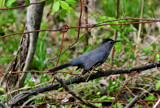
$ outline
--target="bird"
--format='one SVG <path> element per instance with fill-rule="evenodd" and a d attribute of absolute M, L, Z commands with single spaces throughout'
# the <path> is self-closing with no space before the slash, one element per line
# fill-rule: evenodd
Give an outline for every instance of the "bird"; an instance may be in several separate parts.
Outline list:
<path fill-rule="evenodd" d="M 52 73 L 62 69 L 65 68 L 72 66 L 77 66 L 77 69 L 75 70 L 81 69 L 79 68 L 83 69 L 82 73 L 83 75 L 88 72 L 92 70 L 92 69 L 97 67 L 104 63 L 108 57 L 112 48 L 116 42 L 121 42 L 118 40 L 114 40 L 108 38 L 104 39 L 103 39 L 100 45 L 98 45 L 100 46 L 92 50 L 91 51 L 84 54 L 74 59 L 67 63 L 51 69 L 47 71 L 49 71 L 49 73 Z"/>

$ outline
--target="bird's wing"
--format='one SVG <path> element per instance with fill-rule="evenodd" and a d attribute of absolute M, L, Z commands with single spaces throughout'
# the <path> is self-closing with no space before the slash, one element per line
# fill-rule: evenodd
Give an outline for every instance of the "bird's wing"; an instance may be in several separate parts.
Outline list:
<path fill-rule="evenodd" d="M 104 54 L 102 53 L 98 53 L 96 54 L 95 54 L 89 57 L 85 62 L 85 67 L 84 65 L 85 69 L 85 70 L 89 70 L 92 69 L 93 66 L 98 66 L 102 63 L 104 56 L 103 58 Z"/>
<path fill-rule="evenodd" d="M 92 69 L 92 68 L 97 62 L 90 59 L 87 59 L 84 67 L 84 70 L 88 71 Z"/>

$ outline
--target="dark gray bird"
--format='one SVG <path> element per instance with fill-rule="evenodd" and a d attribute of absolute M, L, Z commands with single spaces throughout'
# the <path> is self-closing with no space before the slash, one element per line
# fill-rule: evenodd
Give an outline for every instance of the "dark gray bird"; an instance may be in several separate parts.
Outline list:
<path fill-rule="evenodd" d="M 83 70 L 82 74 L 84 74 L 89 71 L 98 66 L 104 63 L 108 57 L 113 46 L 116 42 L 119 42 L 119 40 L 115 40 L 115 41 L 111 39 L 103 39 L 103 40 L 99 47 L 95 49 L 80 56 L 69 62 L 65 64 L 54 68 L 49 70 L 50 73 L 60 70 L 67 67 L 74 66 L 78 66 L 78 68 L 76 70 L 80 68 L 83 68 Z"/>

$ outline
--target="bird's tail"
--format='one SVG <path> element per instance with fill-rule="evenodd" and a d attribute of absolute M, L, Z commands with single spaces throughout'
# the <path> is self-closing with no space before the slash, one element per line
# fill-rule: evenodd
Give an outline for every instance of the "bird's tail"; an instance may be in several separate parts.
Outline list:
<path fill-rule="evenodd" d="M 65 64 L 60 66 L 59 66 L 49 70 L 50 73 L 60 70 L 67 67 L 72 66 L 68 63 Z"/>

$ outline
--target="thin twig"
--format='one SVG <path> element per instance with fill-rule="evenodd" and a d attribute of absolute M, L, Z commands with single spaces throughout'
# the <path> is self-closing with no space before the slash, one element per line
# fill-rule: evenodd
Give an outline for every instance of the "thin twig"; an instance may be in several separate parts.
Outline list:
<path fill-rule="evenodd" d="M 31 3 L 29 4 L 24 5 L 20 6 L 13 7 L 9 8 L 0 8 L 0 10 L 4 10 L 13 9 L 23 8 L 24 7 L 35 4 L 40 4 L 49 0 L 43 0 L 45 1 Z"/>
<path fill-rule="evenodd" d="M 115 24 L 107 23 L 105 22 L 110 22 L 114 21 L 123 20 L 123 19 L 117 19 L 117 20 L 103 21 L 104 22 L 94 24 L 88 25 L 88 28 L 90 28 L 90 30 L 95 27 L 97 27 L 109 25 L 127 25 L 134 24 L 138 24 L 143 23 L 141 24 L 149 23 L 153 23 L 160 22 L 159 18 L 158 20 L 152 20 L 154 19 L 149 20 L 149 18 L 147 21 L 147 19 L 143 21 L 139 22 L 133 22 L 123 23 Z M 20 33 L 13 33 L 6 35 L 0 36 L 0 38 L 3 38 L 8 37 L 14 35 L 25 34 L 37 32 L 51 31 L 56 32 L 56 31 L 60 31 L 60 29 L 51 30 L 49 29 L 47 30 L 38 30 L 26 32 Z M 68 27 L 68 29 L 82 28 L 86 28 L 86 26 L 74 26 L 72 27 Z M 132 19 L 135 20 L 137 19 Z M 127 18 L 123 18 L 125 19 Z"/>
<path fill-rule="evenodd" d="M 84 46 L 84 51 L 86 48 L 87 45 L 88 47 L 88 35 L 90 35 L 90 32 L 88 30 L 88 7 L 87 6 L 89 1 L 87 0 L 83 0 L 84 4 L 85 4 L 84 7 L 84 25 L 86 25 L 85 31 L 88 33 L 83 37 L 85 37 Z"/>
<path fill-rule="evenodd" d="M 154 108 L 156 108 L 160 107 L 160 97 L 159 99 L 153 107 Z"/>
<path fill-rule="evenodd" d="M 128 74 L 135 71 L 139 71 L 139 72 L 153 68 L 158 67 L 160 67 L 160 60 L 159 62 L 151 63 L 146 65 L 134 67 L 126 69 L 109 70 L 105 71 L 99 71 L 96 73 L 91 74 L 88 80 L 89 81 L 102 77 L 116 74 L 126 74 L 126 73 Z M 58 83 L 52 83 L 48 84 L 48 85 L 37 88 L 22 92 L 15 96 L 10 100 L 8 102 L 9 105 L 14 105 L 20 101 L 21 101 L 28 97 L 29 96 L 35 95 L 39 93 L 41 93 L 52 90 L 56 90 L 60 88 L 62 86 Z M 77 76 L 71 79 L 66 80 L 63 82 L 67 85 L 74 84 L 76 83 L 77 84 L 81 83 L 86 82 L 87 77 L 88 79 L 88 74 L 87 76 L 81 77 L 82 76 Z"/>
<path fill-rule="evenodd" d="M 24 108 L 24 106 L 28 104 L 30 102 L 37 98 L 42 97 L 44 95 L 46 94 L 44 94 L 42 95 L 34 96 L 23 103 L 23 105 L 19 108 Z"/>
<path fill-rule="evenodd" d="M 149 93 L 150 92 L 155 89 L 152 85 L 151 87 L 149 87 L 147 91 L 144 91 L 144 92 L 137 96 L 135 96 L 135 98 L 126 106 L 124 107 L 127 108 L 132 108 L 135 103 L 140 99 L 144 99 Z"/>
<path fill-rule="evenodd" d="M 111 51 L 110 65 L 113 66 L 113 61 L 115 49 L 114 46 Z M 116 5 L 117 5 L 116 15 L 116 19 L 118 19 L 119 15 L 119 2 L 121 1 L 118 0 L 117 1 Z M 116 40 L 118 31 L 116 30 L 115 29 L 114 35 L 114 39 L 112 40 Z M 112 68 L 111 67 L 111 69 L 112 69 Z"/>
<path fill-rule="evenodd" d="M 137 42 L 134 54 L 135 58 L 137 58 L 138 47 L 139 47 L 141 39 L 140 38 L 141 33 L 142 29 L 142 22 L 141 24 L 140 22 L 139 27 L 138 34 L 136 42 Z M 143 16 L 144 4 L 144 0 L 142 0 L 141 13 L 140 18 L 144 17 Z M 136 64 L 138 61 L 138 59 L 132 63 L 135 65 L 136 65 Z M 141 20 L 139 21 L 141 22 Z"/>
<path fill-rule="evenodd" d="M 79 23 L 79 27 L 80 25 L 81 27 L 81 22 L 82 10 L 83 10 L 82 7 L 82 1 L 80 0 L 80 10 Z M 80 39 L 79 38 L 80 31 L 80 27 L 78 29 L 77 39 L 76 40 Z"/>
<path fill-rule="evenodd" d="M 114 101 L 112 104 L 112 106 L 114 102 L 115 104 L 115 102 L 117 99 L 121 91 L 129 81 L 135 77 L 134 75 L 131 79 L 124 83 L 122 87 L 118 90 L 118 93 L 117 93 L 115 98 Z"/>
<path fill-rule="evenodd" d="M 93 108 L 99 108 L 90 102 L 82 98 L 82 97 L 71 90 L 60 78 L 55 77 L 55 78 L 61 85 L 61 87 L 62 85 L 64 89 L 74 97 L 79 100 L 86 105 Z"/>

